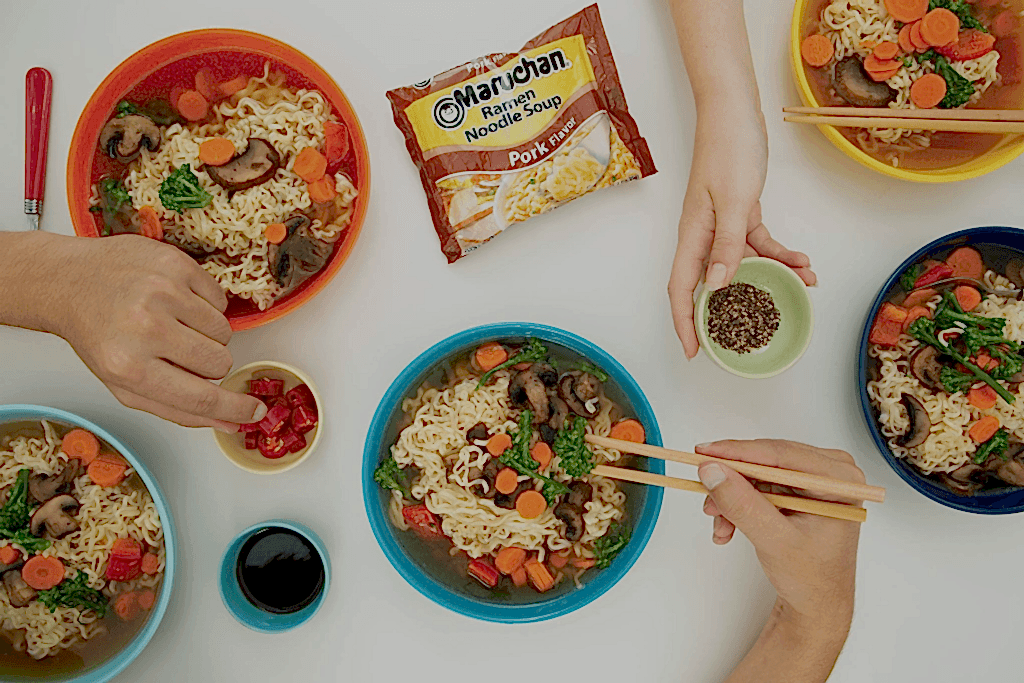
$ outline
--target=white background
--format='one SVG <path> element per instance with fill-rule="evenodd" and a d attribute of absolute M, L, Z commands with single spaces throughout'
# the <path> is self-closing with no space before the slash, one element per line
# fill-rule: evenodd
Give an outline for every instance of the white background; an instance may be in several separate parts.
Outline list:
<path fill-rule="evenodd" d="M 774 597 L 745 538 L 716 548 L 699 497 L 670 490 L 651 544 L 631 572 L 609 593 L 583 610 L 554 621 L 519 627 L 473 622 L 434 605 L 405 584 L 380 552 L 366 520 L 360 489 L 360 452 L 373 409 L 391 380 L 418 352 L 451 333 L 489 321 L 528 320 L 560 326 L 602 345 L 631 371 L 654 405 L 667 443 L 682 448 L 718 438 L 783 437 L 852 451 L 871 482 L 889 487 L 887 504 L 872 507 L 862 535 L 856 619 L 833 682 L 1019 680 L 1024 530 L 1015 517 L 989 518 L 954 512 L 923 498 L 898 479 L 872 446 L 859 409 L 854 378 L 855 348 L 867 306 L 882 281 L 907 254 L 937 236 L 972 225 L 1023 225 L 1020 160 L 982 179 L 934 187 L 901 183 L 872 173 L 836 151 L 816 129 L 781 122 L 781 106 L 799 103 L 788 63 L 789 1 L 756 0 L 746 6 L 771 145 L 771 161 L 763 201 L 765 222 L 779 239 L 810 254 L 822 284 L 812 292 L 818 318 L 814 340 L 804 360 L 779 378 L 752 383 L 724 373 L 703 356 L 688 364 L 673 333 L 665 291 L 692 146 L 694 109 L 664 0 L 602 0 L 601 9 L 629 104 L 661 172 L 648 179 L 598 194 L 512 230 L 453 266 L 445 265 L 413 166 L 391 117 L 385 90 L 417 81 L 487 52 L 509 51 L 582 7 L 584 0 L 430 1 L 178 0 L 156 3 L 0 1 L 0 229 L 22 230 L 24 73 L 36 64 L 52 70 L 55 85 L 44 230 L 72 235 L 64 190 L 67 151 L 75 122 L 91 92 L 112 68 L 136 49 L 178 31 L 223 25 L 263 32 L 300 48 L 336 77 L 361 118 L 372 154 L 372 201 L 363 232 L 346 266 L 317 300 L 275 324 L 237 335 L 230 344 L 237 365 L 262 358 L 291 362 L 313 375 L 325 396 L 326 433 L 316 457 L 286 475 L 264 478 L 239 471 L 217 452 L 209 432 L 185 430 L 121 407 L 60 339 L 0 328 L 0 401 L 46 404 L 70 410 L 103 424 L 130 444 L 153 471 L 170 500 L 178 524 L 181 555 L 175 598 L 157 635 L 119 681 L 436 680 L 522 681 L 524 675 L 590 681 L 716 681 L 727 675 L 758 634 Z M 221 605 L 215 581 L 220 555 L 231 537 L 251 523 L 274 517 L 294 518 L 315 528 L 330 547 L 335 579 L 323 610 L 309 624 L 286 635 L 258 635 L 237 624 Z M 587 278 L 574 263 L 599 264 Z M 693 469 L 677 465 L 670 473 L 692 477 Z"/>

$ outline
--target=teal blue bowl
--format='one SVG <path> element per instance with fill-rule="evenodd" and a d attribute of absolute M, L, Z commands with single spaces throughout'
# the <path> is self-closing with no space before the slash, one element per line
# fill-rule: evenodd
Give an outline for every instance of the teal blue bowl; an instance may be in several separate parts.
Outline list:
<path fill-rule="evenodd" d="M 177 540 L 171 511 L 154 477 L 134 453 L 119 439 L 97 424 L 71 413 L 53 408 L 34 405 L 0 405 L 0 424 L 12 422 L 45 420 L 77 426 L 90 431 L 116 449 L 118 453 L 125 457 L 141 478 L 152 497 L 163 527 L 166 563 L 163 583 L 157 600 L 146 623 L 133 639 L 117 653 L 96 666 L 64 676 L 39 678 L 5 677 L 3 681 L 34 681 L 43 680 L 49 683 L 105 683 L 120 673 L 137 657 L 150 641 L 157 630 L 169 604 L 175 581 L 175 571 L 177 560 Z"/>
<path fill-rule="evenodd" d="M 329 589 L 331 572 L 328 552 L 321 538 L 305 525 L 290 520 L 272 519 L 249 527 L 237 535 L 228 547 L 222 559 L 219 578 L 220 595 L 229 613 L 244 626 L 258 632 L 271 634 L 284 632 L 296 628 L 312 618 L 322 605 Z M 324 583 L 320 593 L 314 601 L 299 611 L 289 614 L 273 614 L 257 608 L 243 594 L 236 576 L 236 563 L 242 547 L 247 540 L 255 534 L 269 527 L 281 527 L 295 532 L 303 536 L 311 542 L 323 561 L 324 569 Z"/>
<path fill-rule="evenodd" d="M 620 581 L 639 558 L 653 533 L 662 506 L 663 488 L 621 483 L 628 496 L 627 509 L 632 525 L 632 538 L 608 568 L 584 576 L 582 588 L 525 603 L 520 603 L 472 594 L 452 580 L 443 580 L 413 556 L 387 515 L 388 495 L 373 481 L 373 472 L 394 443 L 402 417 L 401 404 L 444 362 L 458 357 L 484 342 L 498 340 L 523 340 L 532 337 L 566 348 L 596 364 L 609 375 L 611 385 L 621 392 L 624 403 L 644 426 L 649 444 L 662 446 L 662 438 L 654 411 L 640 387 L 624 367 L 600 347 L 576 335 L 554 327 L 532 323 L 511 322 L 485 325 L 460 332 L 435 344 L 410 363 L 388 388 L 374 415 L 364 447 L 362 479 L 364 502 L 372 530 L 384 554 L 402 577 L 416 590 L 439 605 L 467 617 L 499 623 L 523 623 L 547 620 L 573 612 L 596 600 Z M 636 467 L 657 474 L 666 473 L 663 460 L 637 458 Z"/>

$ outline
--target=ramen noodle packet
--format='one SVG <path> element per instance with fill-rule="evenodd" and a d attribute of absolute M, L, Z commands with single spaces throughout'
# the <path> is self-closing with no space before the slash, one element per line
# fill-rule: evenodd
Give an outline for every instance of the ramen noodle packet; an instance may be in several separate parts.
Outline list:
<path fill-rule="evenodd" d="M 396 124 L 405 136 L 408 151 L 418 168 L 438 237 L 449 263 L 458 260 L 509 227 L 602 188 L 655 174 L 656 170 L 648 148 L 629 112 L 596 3 L 530 40 L 519 52 L 490 54 L 413 85 L 388 91 Z"/>

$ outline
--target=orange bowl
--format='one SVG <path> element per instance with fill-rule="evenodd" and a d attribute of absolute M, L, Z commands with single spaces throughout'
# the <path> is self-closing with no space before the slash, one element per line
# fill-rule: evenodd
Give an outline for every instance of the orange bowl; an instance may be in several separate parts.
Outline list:
<path fill-rule="evenodd" d="M 143 48 L 118 65 L 93 93 L 79 119 L 71 141 L 67 172 L 67 191 L 72 222 L 77 236 L 99 237 L 95 216 L 88 210 L 92 184 L 110 169 L 98 153 L 99 134 L 113 113 L 118 102 L 131 93 L 134 100 L 167 93 L 177 74 L 192 74 L 198 66 L 212 65 L 237 75 L 262 76 L 264 62 L 271 61 L 271 68 L 285 73 L 287 86 L 319 90 L 330 103 L 333 111 L 349 130 L 352 151 L 343 167 L 351 176 L 358 191 L 350 224 L 336 243 L 333 253 L 322 270 L 263 312 L 248 300 L 232 297 L 226 313 L 233 330 L 244 330 L 272 322 L 299 308 L 319 293 L 337 273 L 353 249 L 367 212 L 370 186 L 369 157 L 364 134 L 354 111 L 341 89 L 322 67 L 300 51 L 277 40 L 255 33 L 232 29 L 202 29 L 173 35 Z"/>

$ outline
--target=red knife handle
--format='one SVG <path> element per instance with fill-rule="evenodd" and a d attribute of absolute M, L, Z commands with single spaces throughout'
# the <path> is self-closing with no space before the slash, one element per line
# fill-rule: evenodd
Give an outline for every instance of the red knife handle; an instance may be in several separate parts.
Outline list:
<path fill-rule="evenodd" d="M 38 203 L 43 199 L 44 191 L 47 153 L 52 93 L 52 75 L 45 69 L 36 66 L 26 73 L 26 122 L 25 189 L 26 213 L 32 201 L 38 213 Z"/>

